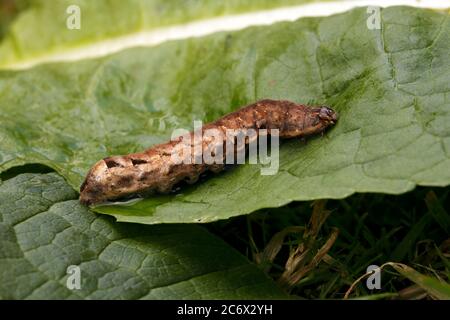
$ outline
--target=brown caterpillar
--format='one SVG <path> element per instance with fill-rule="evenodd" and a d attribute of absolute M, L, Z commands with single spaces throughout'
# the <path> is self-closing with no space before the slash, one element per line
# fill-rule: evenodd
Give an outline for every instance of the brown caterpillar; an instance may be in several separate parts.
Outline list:
<path fill-rule="evenodd" d="M 187 137 L 182 136 L 169 142 L 157 145 L 143 152 L 120 156 L 107 157 L 97 162 L 90 170 L 80 189 L 80 201 L 87 205 L 96 204 L 134 194 L 152 191 L 163 193 L 170 192 L 176 184 L 182 181 L 194 183 L 202 173 L 208 171 L 217 172 L 222 170 L 225 165 L 218 163 L 208 164 L 204 162 L 187 164 L 183 163 L 174 163 L 172 155 L 176 146 L 183 143 L 183 139 L 190 138 L 199 133 L 198 130 L 189 133 Z M 338 115 L 330 108 L 323 106 L 314 108 L 284 100 L 262 100 L 242 108 L 202 127 L 201 134 L 210 129 L 215 129 L 224 134 L 222 139 L 226 139 L 225 130 L 230 129 L 242 130 L 255 129 L 258 135 L 265 130 L 269 134 L 276 128 L 281 138 L 302 137 L 323 132 L 328 127 L 337 121 Z M 197 145 L 203 151 L 207 150 L 219 153 L 219 148 L 223 148 L 223 158 L 227 154 L 236 153 L 236 147 L 226 151 L 225 141 L 214 141 L 214 139 L 202 139 L 195 146 L 195 138 L 194 143 L 187 145 L 194 150 Z M 245 143 L 249 143 L 247 137 Z"/>

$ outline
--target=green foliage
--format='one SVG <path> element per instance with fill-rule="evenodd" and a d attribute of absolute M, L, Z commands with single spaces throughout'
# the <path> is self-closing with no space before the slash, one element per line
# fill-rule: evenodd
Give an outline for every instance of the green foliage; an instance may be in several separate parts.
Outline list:
<path fill-rule="evenodd" d="M 315 1 L 313 0 L 229 0 L 225 1 L 205 0 L 94 0 L 4 0 L 12 6 L 21 8 L 27 3 L 27 11 L 19 17 L 6 35 L 5 39 L 0 45 L 0 68 L 6 68 L 10 65 L 54 54 L 62 54 L 73 49 L 97 42 L 135 34 L 141 32 L 183 23 L 224 15 L 241 13 L 258 10 L 269 9 L 280 6 L 296 5 Z M 72 11 L 67 12 L 67 8 L 74 5 L 80 7 L 81 27 L 78 31 L 66 28 L 66 22 Z M 0 20 L 0 32 L 3 25 Z M 0 6 L 0 18 L 2 15 Z M 10 17 L 5 15 L 5 19 Z"/>
<path fill-rule="evenodd" d="M 286 298 L 285 294 L 252 263 L 273 236 L 286 228 L 305 230 L 311 215 L 310 203 L 292 201 L 330 198 L 326 208 L 332 211 L 322 228 L 308 243 L 312 259 L 336 227 L 340 235 L 316 266 L 290 287 L 292 295 L 308 298 L 342 298 L 354 281 L 365 273 L 369 264 L 400 266 L 396 272 L 383 271 L 381 291 L 370 292 L 363 284 L 356 285 L 350 297 L 363 299 L 448 297 L 450 239 L 449 188 L 419 188 L 402 195 L 417 186 L 448 186 L 450 179 L 450 132 L 449 103 L 450 81 L 450 29 L 448 13 L 402 7 L 382 9 L 382 30 L 369 30 L 366 26 L 367 13 L 364 8 L 329 17 L 308 19 L 169 43 L 153 48 L 134 48 L 100 59 L 45 65 L 21 72 L 0 71 L 0 244 L 0 298 L 99 298 L 133 299 L 208 298 Z M 191 128 L 193 120 L 211 121 L 239 107 L 262 98 L 285 99 L 306 103 L 330 105 L 342 115 L 337 125 L 322 138 L 314 138 L 306 144 L 296 140 L 283 142 L 280 152 L 280 170 L 276 176 L 260 176 L 260 166 L 243 165 L 182 190 L 179 194 L 152 197 L 130 206 L 98 207 L 94 209 L 114 216 L 119 220 L 146 224 L 217 221 L 203 226 L 177 224 L 152 226 L 114 222 L 112 217 L 95 214 L 77 202 L 77 190 L 91 164 L 106 156 L 136 152 L 168 139 L 174 128 Z M 68 33 L 60 26 L 65 23 L 67 1 L 23 0 L 28 7 L 11 25 L 13 15 L 0 23 L 5 39 L 0 45 L 0 65 L 4 66 L 112 38 L 201 18 L 301 2 L 293 0 L 267 1 L 131 1 L 124 9 L 122 1 L 90 1 L 84 12 L 87 27 L 78 33 Z M 305 240 L 294 234 L 289 236 L 271 265 L 260 267 L 278 282 L 292 253 Z M 68 265 L 80 265 L 82 273 L 82 290 L 67 290 Z M 119 17 L 117 25 L 104 17 Z M 86 1 L 74 0 L 69 3 L 86 5 Z M 142 12 L 141 19 L 135 19 L 136 11 Z"/>
<path fill-rule="evenodd" d="M 114 223 L 110 217 L 94 215 L 76 201 L 76 194 L 68 184 L 55 173 L 43 174 L 21 174 L 0 184 L 0 298 L 9 299 L 157 299 L 262 299 L 287 297 L 265 275 L 241 255 L 219 239 L 198 226 L 188 225 L 144 226 Z M 69 275 L 65 272 L 70 265 L 79 266 L 81 271 L 81 290 L 70 290 L 65 286 Z"/>
<path fill-rule="evenodd" d="M 245 165 L 185 189 L 178 195 L 154 197 L 131 206 L 98 207 L 96 211 L 114 215 L 118 220 L 150 224 L 166 222 L 207 222 L 252 212 L 260 208 L 281 206 L 294 200 L 308 200 L 322 198 L 343 198 L 355 192 L 403 193 L 419 185 L 447 185 L 450 180 L 450 121 L 448 107 L 450 50 L 448 14 L 420 9 L 396 7 L 382 10 L 382 30 L 369 30 L 366 25 L 367 10 L 359 9 L 330 17 L 303 19 L 299 21 L 252 28 L 233 33 L 222 33 L 199 39 L 192 39 L 168 43 L 154 48 L 136 48 L 104 58 L 73 63 L 45 65 L 28 71 L 0 73 L 0 122 L 0 170 L 27 163 L 41 163 L 53 168 L 77 190 L 89 167 L 104 156 L 140 151 L 170 138 L 171 131 L 178 127 L 191 128 L 193 119 L 211 121 L 241 106 L 262 98 L 284 99 L 330 105 L 341 114 L 338 124 L 323 138 L 310 140 L 307 144 L 294 140 L 283 143 L 280 152 L 280 169 L 275 176 L 261 176 L 259 165 Z"/>

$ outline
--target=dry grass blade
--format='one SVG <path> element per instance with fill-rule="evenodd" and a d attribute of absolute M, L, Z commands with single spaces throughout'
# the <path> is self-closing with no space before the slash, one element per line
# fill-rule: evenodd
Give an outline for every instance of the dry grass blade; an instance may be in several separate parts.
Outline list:
<path fill-rule="evenodd" d="M 404 264 L 398 263 L 387 263 L 384 265 L 390 265 L 398 272 L 403 276 L 407 278 L 425 290 L 431 297 L 435 299 L 446 300 L 450 300 L 450 286 L 449 284 L 434 277 L 427 276 Z"/>
<path fill-rule="evenodd" d="M 275 234 L 268 243 L 262 252 L 254 254 L 255 262 L 262 267 L 265 272 L 269 272 L 274 261 L 285 243 L 286 236 L 293 234 L 300 234 L 298 237 L 300 242 L 296 248 L 291 252 L 286 262 L 284 271 L 277 281 L 283 288 L 289 291 L 303 278 L 316 267 L 322 260 L 327 261 L 330 266 L 333 259 L 327 254 L 330 249 L 336 240 L 339 232 L 337 228 L 333 228 L 331 234 L 325 243 L 318 249 L 319 245 L 316 240 L 321 228 L 331 212 L 325 209 L 326 200 L 321 200 L 313 202 L 313 211 L 306 227 L 300 226 L 290 226 Z"/>
<path fill-rule="evenodd" d="M 272 263 L 277 255 L 281 249 L 284 242 L 285 237 L 289 234 L 295 233 L 299 233 L 305 230 L 305 227 L 297 226 L 290 226 L 275 234 L 266 246 L 263 252 L 255 254 L 255 262 L 259 265 L 263 265 L 264 272 L 269 272 Z"/>
<path fill-rule="evenodd" d="M 413 282 L 425 292 L 428 293 L 423 297 L 429 296 L 434 299 L 450 300 L 450 285 L 433 277 L 428 276 L 424 275 L 412 268 L 404 264 L 400 263 L 391 262 L 387 262 L 382 265 L 379 269 L 380 271 L 387 266 L 390 266 L 403 276 L 407 278 Z M 367 277 L 378 270 L 373 270 L 365 274 L 358 278 L 350 287 L 345 294 L 344 299 L 347 299 L 357 284 L 363 279 Z M 417 298 L 418 294 L 417 293 L 409 299 Z"/>
<path fill-rule="evenodd" d="M 331 211 L 325 209 L 326 200 L 319 200 L 314 202 L 313 203 L 313 212 L 309 221 L 308 226 L 304 234 L 304 238 L 309 238 L 311 242 L 316 238 L 322 226 L 328 217 Z"/>
<path fill-rule="evenodd" d="M 417 285 L 412 285 L 399 291 L 397 299 L 408 300 L 420 300 L 426 298 L 427 294 L 427 293 L 424 289 Z"/>
<path fill-rule="evenodd" d="M 289 258 L 286 264 L 285 270 L 281 276 L 278 280 L 278 283 L 284 288 L 289 291 L 307 274 L 317 267 L 318 265 L 326 255 L 331 248 L 338 237 L 339 231 L 337 228 L 333 228 L 331 234 L 326 242 L 318 251 L 314 256 L 309 263 L 304 263 L 309 252 L 310 252 L 310 248 L 304 249 L 303 253 L 300 249 L 302 249 L 303 245 L 300 245 L 294 253 Z"/>

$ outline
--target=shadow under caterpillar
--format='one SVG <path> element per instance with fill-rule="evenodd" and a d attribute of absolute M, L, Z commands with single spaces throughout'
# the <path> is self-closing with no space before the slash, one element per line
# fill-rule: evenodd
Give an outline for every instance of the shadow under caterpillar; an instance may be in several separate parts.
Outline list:
<path fill-rule="evenodd" d="M 170 192 L 177 183 L 184 181 L 195 183 L 201 174 L 207 171 L 218 172 L 225 168 L 225 163 L 208 163 L 204 161 L 185 163 L 174 162 L 173 157 L 175 148 L 186 141 L 194 141 L 194 143 L 189 142 L 188 147 L 194 149 L 199 148 L 201 152 L 215 150 L 217 144 L 223 149 L 223 160 L 228 154 L 237 152 L 234 144 L 232 150 L 227 150 L 225 140 L 220 144 L 210 139 L 202 139 L 195 145 L 195 135 L 206 131 L 212 129 L 222 133 L 223 140 L 227 139 L 224 131 L 231 130 L 255 130 L 257 135 L 264 131 L 270 135 L 272 131 L 277 130 L 279 137 L 284 138 L 302 137 L 322 132 L 337 121 L 339 115 L 330 108 L 324 106 L 312 107 L 283 100 L 271 100 L 265 99 L 244 107 L 204 126 L 199 130 L 189 133 L 188 139 L 182 136 L 163 144 L 156 145 L 144 152 L 120 156 L 107 157 L 99 161 L 90 169 L 80 189 L 80 202 L 86 205 L 97 204 L 131 195 L 153 191 L 164 193 Z M 245 145 L 250 141 L 246 140 Z"/>

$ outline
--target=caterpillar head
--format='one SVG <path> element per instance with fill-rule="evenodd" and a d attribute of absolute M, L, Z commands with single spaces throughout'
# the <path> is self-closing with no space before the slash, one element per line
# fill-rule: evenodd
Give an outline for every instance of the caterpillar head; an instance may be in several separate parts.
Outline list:
<path fill-rule="evenodd" d="M 326 106 L 322 106 L 318 108 L 318 118 L 321 119 L 319 120 L 328 124 L 335 124 L 338 119 L 339 116 L 338 115 L 335 111 L 330 108 Z"/>
<path fill-rule="evenodd" d="M 332 109 L 326 106 L 320 106 L 315 108 L 311 109 L 311 113 L 309 115 L 309 128 L 304 131 L 308 134 L 322 132 L 329 127 L 335 124 L 338 119 L 338 114 Z"/>
<path fill-rule="evenodd" d="M 326 106 L 321 106 L 313 108 L 306 108 L 306 114 L 302 117 L 298 118 L 294 117 L 290 120 L 294 122 L 293 127 L 298 126 L 293 132 L 289 132 L 285 135 L 294 137 L 297 136 L 306 136 L 319 133 L 324 131 L 329 127 L 335 124 L 338 119 L 338 114 L 332 109 Z"/>

